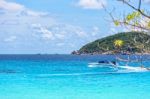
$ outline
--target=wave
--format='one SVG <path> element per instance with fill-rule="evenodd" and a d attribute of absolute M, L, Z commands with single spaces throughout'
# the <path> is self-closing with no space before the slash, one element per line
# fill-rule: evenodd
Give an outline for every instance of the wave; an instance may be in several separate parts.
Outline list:
<path fill-rule="evenodd" d="M 82 76 L 95 75 L 100 75 L 113 74 L 125 74 L 129 73 L 142 72 L 147 72 L 145 71 L 140 71 L 126 70 L 117 70 L 119 71 L 111 72 L 101 72 L 91 73 L 93 72 L 89 73 L 73 73 L 67 74 L 69 73 L 64 73 L 58 74 L 60 73 L 56 74 L 41 74 L 37 75 L 37 77 L 44 78 L 58 76 Z"/>
<path fill-rule="evenodd" d="M 101 74 L 98 72 L 94 73 L 90 72 L 92 73 L 63 73 L 49 74 L 39 74 L 38 77 L 42 77 L 51 76 L 75 76 L 88 75 L 92 75 Z"/>
<path fill-rule="evenodd" d="M 38 74 L 37 77 L 45 78 L 46 77 L 61 76 L 77 76 L 92 75 L 96 75 L 111 74 L 120 74 L 131 73 L 142 72 L 146 72 L 150 71 L 145 68 L 138 67 L 128 66 L 117 66 L 117 70 L 115 67 L 111 66 L 97 66 L 103 68 L 105 67 L 114 68 L 115 71 L 109 71 L 111 72 L 107 71 L 97 72 L 93 72 L 79 73 L 61 73 L 47 74 Z"/>

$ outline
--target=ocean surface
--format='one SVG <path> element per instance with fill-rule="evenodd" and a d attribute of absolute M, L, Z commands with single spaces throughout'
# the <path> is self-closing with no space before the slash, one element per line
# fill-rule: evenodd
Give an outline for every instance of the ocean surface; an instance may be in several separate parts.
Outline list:
<path fill-rule="evenodd" d="M 150 99 L 150 71 L 140 70 L 137 67 L 141 64 L 137 63 L 129 63 L 129 66 L 135 69 L 125 68 L 116 68 L 109 66 L 101 66 L 89 65 L 89 63 L 98 61 L 103 60 L 109 60 L 107 61 L 115 60 L 115 57 L 111 55 L 98 55 L 94 56 L 88 55 L 83 55 L 79 56 L 75 55 L 0 55 L 0 99 Z M 143 64 L 147 67 L 150 67 L 150 56 L 144 56 Z M 127 63 L 121 62 L 119 64 L 125 65 Z M 125 57 L 127 56 L 122 56 Z"/>

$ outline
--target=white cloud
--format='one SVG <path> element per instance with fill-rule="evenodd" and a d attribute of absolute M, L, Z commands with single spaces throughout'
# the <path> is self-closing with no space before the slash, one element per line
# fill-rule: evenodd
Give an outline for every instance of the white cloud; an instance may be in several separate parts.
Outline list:
<path fill-rule="evenodd" d="M 52 32 L 40 24 L 32 24 L 33 28 L 34 28 L 35 32 L 40 33 L 41 37 L 46 40 L 54 40 L 54 36 Z"/>
<path fill-rule="evenodd" d="M 56 45 L 61 47 L 62 46 L 66 45 L 63 43 L 57 43 Z"/>
<path fill-rule="evenodd" d="M 42 34 L 42 37 L 45 39 L 49 39 L 53 40 L 54 39 L 53 34 L 52 32 L 45 28 L 41 28 L 41 30 L 40 30 Z"/>
<path fill-rule="evenodd" d="M 24 6 L 13 2 L 6 2 L 6 0 L 0 0 L 0 9 L 5 10 L 12 12 L 16 11 L 20 11 L 24 9 Z"/>
<path fill-rule="evenodd" d="M 150 0 L 144 0 L 145 3 L 150 3 Z"/>
<path fill-rule="evenodd" d="M 14 13 L 15 13 L 19 16 L 36 16 L 34 17 L 41 16 L 45 16 L 49 14 L 45 12 L 39 12 L 33 11 L 27 8 L 23 5 L 17 3 L 11 2 L 9 2 L 5 0 L 0 0 L 0 9 L 3 10 L 4 13 L 11 13 L 9 12 Z"/>
<path fill-rule="evenodd" d="M 77 5 L 85 9 L 102 9 L 103 7 L 104 5 L 105 7 L 107 3 L 106 0 L 79 0 L 78 4 Z"/>
<path fill-rule="evenodd" d="M 12 42 L 16 40 L 18 38 L 15 36 L 11 36 L 9 37 L 4 39 L 5 42 Z"/>
<path fill-rule="evenodd" d="M 11 45 L 14 46 L 19 49 L 21 48 L 26 49 L 30 49 L 32 50 L 33 48 L 42 50 L 44 49 L 48 49 L 52 48 L 52 50 L 53 50 L 57 49 L 57 46 L 59 47 L 58 50 L 60 51 L 60 47 L 63 46 L 65 46 L 64 50 L 68 51 L 72 48 L 77 49 L 82 45 L 83 45 L 92 40 L 94 40 L 99 37 L 97 35 L 93 37 L 92 35 L 92 31 L 98 31 L 97 30 L 99 29 L 96 28 L 93 30 L 93 28 L 90 29 L 89 27 L 88 29 L 75 25 L 73 25 L 69 23 L 65 23 L 57 20 L 55 16 L 55 18 L 51 16 L 50 15 L 50 14 L 43 12 L 34 11 L 28 8 L 27 8 L 23 5 L 6 1 L 2 0 L 4 2 L 9 4 L 10 3 L 18 5 L 20 5 L 20 9 L 19 6 L 17 9 L 13 10 L 4 8 L 3 6 L 3 9 L 0 3 L 0 10 L 4 11 L 5 13 L 0 14 L 0 31 L 1 35 L 0 38 L 7 37 L 9 37 L 1 40 L 4 40 L 6 42 L 12 42 L 16 40 L 17 38 L 17 42 L 13 42 L 16 43 Z M 72 43 L 70 45 L 68 42 L 68 41 Z M 12 36 L 12 35 L 16 35 L 17 36 Z M 46 45 L 48 44 L 49 46 Z M 9 44 L 8 47 L 10 46 Z"/>
<path fill-rule="evenodd" d="M 59 39 L 64 39 L 65 37 L 65 35 L 63 34 L 55 34 L 55 36 Z"/>
<path fill-rule="evenodd" d="M 50 40 L 58 39 L 63 40 L 67 39 L 71 37 L 83 38 L 87 38 L 88 36 L 86 32 L 81 28 L 80 27 L 67 24 L 65 24 L 57 23 L 56 25 L 48 26 L 47 27 L 43 25 L 43 26 L 40 24 L 32 24 L 32 28 L 33 28 L 35 33 L 38 32 L 36 33 L 40 33 L 43 35 L 40 37 L 46 38 Z"/>
<path fill-rule="evenodd" d="M 92 32 L 92 36 L 96 36 L 100 31 L 99 27 L 95 26 L 94 25 Z"/>
<path fill-rule="evenodd" d="M 36 17 L 43 16 L 47 16 L 49 14 L 45 12 L 38 12 L 27 9 L 25 9 L 21 11 L 18 15 L 19 16 L 31 16 Z"/>
<path fill-rule="evenodd" d="M 82 38 L 87 37 L 87 33 L 81 29 L 76 29 L 75 34 L 76 32 L 77 36 Z"/>

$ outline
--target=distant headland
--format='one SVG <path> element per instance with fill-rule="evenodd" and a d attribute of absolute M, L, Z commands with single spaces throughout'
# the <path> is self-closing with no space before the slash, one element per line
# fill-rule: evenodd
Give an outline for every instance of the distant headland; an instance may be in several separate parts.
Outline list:
<path fill-rule="evenodd" d="M 124 33 L 120 33 L 113 35 L 100 39 L 96 40 L 85 45 L 78 50 L 77 51 L 73 51 L 72 54 L 80 54 L 78 55 L 83 54 L 114 54 L 116 50 L 115 46 L 114 45 L 114 41 L 118 39 L 123 41 L 124 43 L 124 44 L 121 49 L 121 53 L 125 54 L 129 52 L 129 51 L 135 54 L 143 53 L 146 54 L 150 54 L 150 35 L 148 33 L 140 32 L 122 32 Z"/>

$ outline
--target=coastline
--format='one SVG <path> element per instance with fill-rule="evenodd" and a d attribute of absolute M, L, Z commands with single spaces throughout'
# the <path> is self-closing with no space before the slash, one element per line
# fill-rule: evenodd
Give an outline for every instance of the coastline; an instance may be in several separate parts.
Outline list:
<path fill-rule="evenodd" d="M 72 54 L 71 52 L 71 55 L 119 55 L 117 54 L 122 55 L 150 55 L 150 53 L 131 53 L 133 54 L 127 53 L 82 53 Z"/>

